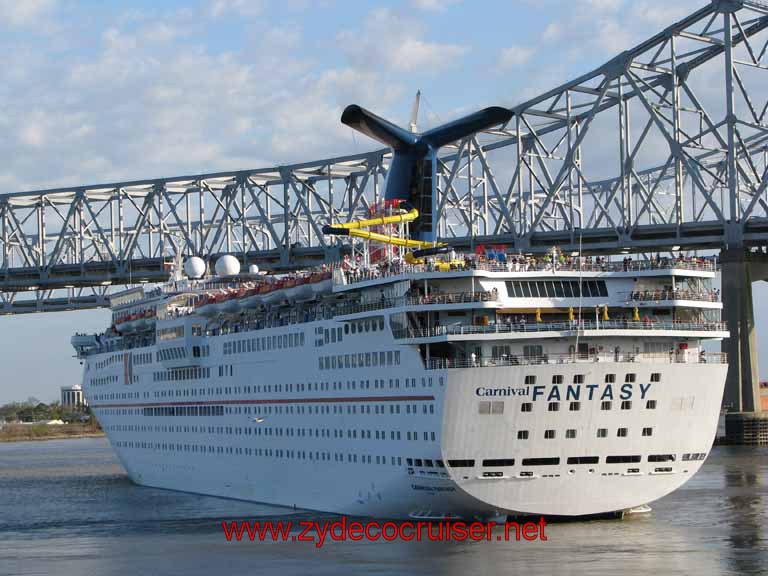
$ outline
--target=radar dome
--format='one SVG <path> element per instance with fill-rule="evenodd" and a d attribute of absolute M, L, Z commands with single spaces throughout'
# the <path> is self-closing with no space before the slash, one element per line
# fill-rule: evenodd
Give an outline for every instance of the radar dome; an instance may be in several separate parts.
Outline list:
<path fill-rule="evenodd" d="M 184 263 L 184 271 L 187 277 L 193 279 L 202 278 L 206 270 L 206 265 L 203 259 L 194 255 Z"/>
<path fill-rule="evenodd" d="M 250 275 L 258 275 L 259 273 L 259 268 L 257 265 L 253 264 L 251 265 L 250 265 L 248 270 Z"/>
<path fill-rule="evenodd" d="M 216 275 L 221 277 L 238 275 L 240 271 L 240 263 L 236 257 L 232 255 L 224 255 L 218 259 L 215 265 L 215 269 Z"/>

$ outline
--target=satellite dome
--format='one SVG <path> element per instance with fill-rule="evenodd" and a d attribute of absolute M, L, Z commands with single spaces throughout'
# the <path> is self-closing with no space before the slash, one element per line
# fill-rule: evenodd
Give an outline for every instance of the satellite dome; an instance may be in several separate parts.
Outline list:
<path fill-rule="evenodd" d="M 215 271 L 217 276 L 221 277 L 238 275 L 240 271 L 240 263 L 236 257 L 232 255 L 224 255 L 218 259 L 215 265 Z"/>
<path fill-rule="evenodd" d="M 248 270 L 250 275 L 258 275 L 259 273 L 259 268 L 257 265 L 253 264 L 251 265 L 250 265 Z"/>
<path fill-rule="evenodd" d="M 203 277 L 206 271 L 206 265 L 203 259 L 194 255 L 193 257 L 188 258 L 184 264 L 184 273 L 189 278 L 195 279 Z"/>

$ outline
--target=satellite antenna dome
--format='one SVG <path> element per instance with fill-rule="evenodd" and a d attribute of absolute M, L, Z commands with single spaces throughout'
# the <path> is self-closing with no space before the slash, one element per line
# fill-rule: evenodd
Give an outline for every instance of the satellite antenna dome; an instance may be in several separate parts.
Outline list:
<path fill-rule="evenodd" d="M 232 255 L 224 255 L 218 259 L 215 265 L 215 271 L 217 276 L 222 277 L 239 275 L 240 269 L 240 263 L 236 257 Z"/>
<path fill-rule="evenodd" d="M 184 264 L 184 272 L 188 278 L 195 279 L 203 277 L 206 271 L 206 265 L 203 259 L 194 255 L 193 257 L 188 258 Z"/>
<path fill-rule="evenodd" d="M 250 275 L 254 275 L 254 276 L 259 274 L 259 267 L 255 264 L 251 264 L 248 270 Z"/>

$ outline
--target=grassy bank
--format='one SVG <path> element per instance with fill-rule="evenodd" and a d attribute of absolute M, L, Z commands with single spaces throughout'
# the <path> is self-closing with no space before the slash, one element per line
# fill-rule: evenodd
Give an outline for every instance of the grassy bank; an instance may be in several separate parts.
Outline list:
<path fill-rule="evenodd" d="M 103 436 L 103 433 L 97 425 L 91 424 L 67 424 L 63 425 L 29 424 L 25 425 L 17 424 L 6 424 L 0 431 L 0 442 L 8 442 L 41 440 L 75 438 L 82 437 L 96 437 Z"/>

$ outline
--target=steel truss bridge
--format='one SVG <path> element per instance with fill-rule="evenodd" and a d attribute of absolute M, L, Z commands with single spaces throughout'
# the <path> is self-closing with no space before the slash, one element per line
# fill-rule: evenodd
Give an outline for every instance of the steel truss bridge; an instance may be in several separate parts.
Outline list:
<path fill-rule="evenodd" d="M 513 117 L 507 124 L 466 138 L 433 154 L 431 183 L 438 236 L 462 248 L 478 243 L 503 244 L 526 253 L 545 252 L 555 244 L 564 250 L 588 253 L 643 252 L 677 249 L 747 249 L 766 245 L 768 229 L 768 4 L 751 0 L 717 0 L 591 72 L 512 108 Z M 390 157 L 387 150 L 279 167 L 4 194 L 0 198 L 0 314 L 104 306 L 112 286 L 164 280 L 175 256 L 232 254 L 271 270 L 288 269 L 336 259 L 350 240 L 323 236 L 321 226 L 362 216 L 380 199 Z"/>

